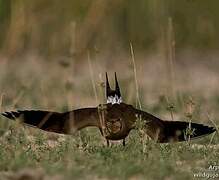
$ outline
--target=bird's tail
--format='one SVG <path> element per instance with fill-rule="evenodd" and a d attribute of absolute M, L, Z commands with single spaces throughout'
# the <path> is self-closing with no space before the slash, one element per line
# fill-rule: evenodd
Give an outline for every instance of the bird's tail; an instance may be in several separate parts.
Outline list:
<path fill-rule="evenodd" d="M 20 119 L 22 123 L 27 124 L 27 125 L 42 129 L 42 130 L 54 132 L 59 133 L 63 132 L 64 122 L 61 115 L 63 114 L 57 112 L 43 111 L 26 110 L 22 111 L 18 110 L 19 111 L 14 111 L 1 113 L 1 114 L 9 119 L 13 120 Z"/>
<path fill-rule="evenodd" d="M 190 140 L 188 139 L 193 139 L 205 136 L 206 135 L 208 135 L 216 131 L 217 130 L 213 127 L 210 127 L 205 125 L 194 123 L 185 122 L 177 121 L 164 121 L 164 135 L 161 141 L 164 142 L 177 141 L 175 142 Z"/>

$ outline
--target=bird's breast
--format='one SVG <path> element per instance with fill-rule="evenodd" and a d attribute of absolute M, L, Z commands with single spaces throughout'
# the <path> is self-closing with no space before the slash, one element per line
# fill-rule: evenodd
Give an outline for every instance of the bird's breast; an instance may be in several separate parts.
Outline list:
<path fill-rule="evenodd" d="M 126 124 L 123 119 L 120 119 L 116 121 L 107 121 L 106 124 L 106 139 L 113 140 L 120 140 L 125 138 L 129 133 L 131 129 L 132 128 L 129 128 Z"/>

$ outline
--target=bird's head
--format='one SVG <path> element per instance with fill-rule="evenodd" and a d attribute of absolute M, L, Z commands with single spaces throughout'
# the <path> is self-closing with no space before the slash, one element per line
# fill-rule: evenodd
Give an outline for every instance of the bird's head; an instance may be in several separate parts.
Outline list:
<path fill-rule="evenodd" d="M 122 99 L 119 85 L 117 78 L 116 71 L 115 74 L 115 90 L 112 90 L 110 87 L 110 86 L 107 73 L 106 74 L 106 92 L 107 104 L 118 104 L 122 103 Z"/>

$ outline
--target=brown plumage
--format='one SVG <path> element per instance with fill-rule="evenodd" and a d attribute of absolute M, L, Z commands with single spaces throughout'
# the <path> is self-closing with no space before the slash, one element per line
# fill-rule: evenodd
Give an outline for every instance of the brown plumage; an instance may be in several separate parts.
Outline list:
<path fill-rule="evenodd" d="M 107 140 L 118 140 L 125 139 L 128 135 L 130 131 L 136 127 L 136 120 L 140 119 L 143 121 L 146 133 L 154 140 L 160 143 L 186 141 L 186 133 L 189 126 L 189 122 L 171 121 L 164 121 L 146 112 L 137 109 L 130 105 L 123 103 L 120 104 L 105 104 L 102 106 L 91 108 L 86 108 L 78 109 L 71 111 L 63 113 L 44 111 L 32 111 L 34 110 L 15 111 L 2 113 L 2 115 L 10 119 L 14 120 L 20 118 L 24 124 L 30 125 L 43 130 L 53 132 L 64 134 L 72 134 L 76 131 L 85 128 L 89 126 L 94 126 L 105 132 L 104 133 Z M 191 128 L 194 132 L 190 136 L 191 139 L 202 136 L 210 134 L 215 132 L 215 128 L 206 126 L 201 124 L 191 123 Z M 100 124 L 100 118 L 105 118 L 105 128 L 104 130 Z"/>

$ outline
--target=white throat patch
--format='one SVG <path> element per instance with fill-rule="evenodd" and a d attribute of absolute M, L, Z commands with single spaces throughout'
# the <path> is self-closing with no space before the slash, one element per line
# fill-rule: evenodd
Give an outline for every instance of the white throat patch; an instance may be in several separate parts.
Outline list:
<path fill-rule="evenodd" d="M 115 104 L 119 104 L 122 103 L 122 98 L 117 96 L 117 95 L 113 96 L 109 96 L 107 99 L 107 103 Z"/>

